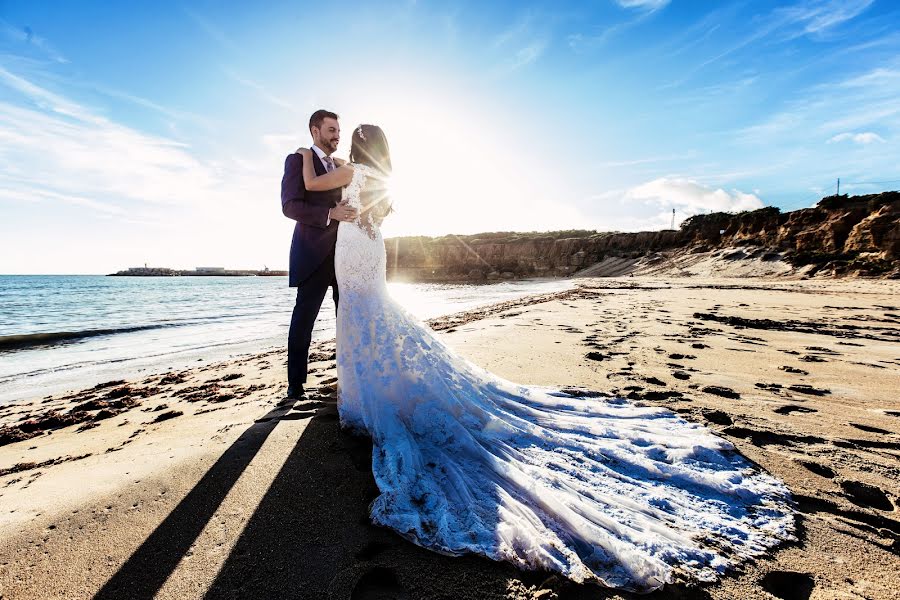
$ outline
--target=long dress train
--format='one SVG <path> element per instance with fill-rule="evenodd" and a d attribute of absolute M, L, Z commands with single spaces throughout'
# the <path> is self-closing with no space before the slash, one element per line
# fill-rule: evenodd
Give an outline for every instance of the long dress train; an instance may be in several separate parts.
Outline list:
<path fill-rule="evenodd" d="M 530 569 L 547 568 L 579 582 L 592 580 L 606 586 L 645 592 L 682 578 L 713 580 L 727 568 L 793 536 L 794 519 L 787 487 L 740 456 L 730 443 L 662 408 L 635 404 L 624 399 L 521 386 L 499 378 L 455 354 L 425 326 L 390 298 L 385 281 L 385 247 L 378 227 L 340 223 L 334 262 L 341 296 L 337 319 L 337 363 L 341 425 L 369 434 L 373 441 L 373 471 L 380 493 L 371 506 L 371 519 L 417 544 L 447 554 L 475 553 Z M 372 171 L 358 164 L 343 198 L 360 208 L 360 191 Z"/>

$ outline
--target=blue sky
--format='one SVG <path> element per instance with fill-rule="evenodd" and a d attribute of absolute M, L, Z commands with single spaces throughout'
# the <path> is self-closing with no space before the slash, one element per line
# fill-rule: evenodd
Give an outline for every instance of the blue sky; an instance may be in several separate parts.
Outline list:
<path fill-rule="evenodd" d="M 386 236 L 580 228 L 607 230 L 660 229 L 699 212 L 777 206 L 787 210 L 810 206 L 842 179 L 842 192 L 867 193 L 900 188 L 900 5 L 890 0 L 820 0 L 720 2 L 673 0 L 599 0 L 567 3 L 481 2 L 251 3 L 0 1 L 0 273 L 95 273 L 146 263 L 189 268 L 198 265 L 284 268 L 292 223 L 280 215 L 278 195 L 284 155 L 309 142 L 306 124 L 310 112 L 322 106 L 340 113 L 345 136 L 337 155 L 347 155 L 350 130 L 361 121 L 382 124 L 393 147 L 395 212 L 385 225 Z"/>

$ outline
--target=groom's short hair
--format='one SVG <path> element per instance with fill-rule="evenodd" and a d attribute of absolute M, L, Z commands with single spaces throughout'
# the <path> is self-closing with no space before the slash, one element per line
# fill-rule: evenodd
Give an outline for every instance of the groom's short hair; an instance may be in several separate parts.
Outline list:
<path fill-rule="evenodd" d="M 309 121 L 309 128 L 311 132 L 312 127 L 321 128 L 323 122 L 327 117 L 338 121 L 339 117 L 336 113 L 322 109 L 319 109 L 312 114 Z"/>

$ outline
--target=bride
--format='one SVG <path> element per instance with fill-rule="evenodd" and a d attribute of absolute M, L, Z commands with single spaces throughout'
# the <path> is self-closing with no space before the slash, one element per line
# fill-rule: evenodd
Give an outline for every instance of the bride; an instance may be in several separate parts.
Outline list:
<path fill-rule="evenodd" d="M 415 544 L 446 554 L 475 553 L 524 568 L 554 570 L 577 582 L 590 581 L 624 590 L 647 592 L 686 577 L 710 582 L 729 567 L 793 537 L 793 519 L 787 487 L 738 455 L 730 443 L 666 410 L 620 399 L 522 386 L 503 380 L 460 357 L 390 298 L 386 285 L 386 253 L 379 225 L 391 209 L 384 182 L 391 172 L 390 154 L 384 132 L 375 125 L 362 125 L 353 132 L 350 162 L 317 178 L 308 155 L 304 156 L 304 182 L 309 191 L 344 187 L 341 200 L 360 211 L 357 221 L 339 223 L 334 266 L 341 296 L 337 317 L 338 406 L 342 426 L 370 435 L 373 441 L 373 473 L 380 492 L 369 509 L 374 523 L 391 528 Z"/>

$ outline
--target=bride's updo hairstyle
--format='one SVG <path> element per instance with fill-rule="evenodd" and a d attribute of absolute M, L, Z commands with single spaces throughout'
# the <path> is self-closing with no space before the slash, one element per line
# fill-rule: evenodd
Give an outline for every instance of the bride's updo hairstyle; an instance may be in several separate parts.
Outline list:
<path fill-rule="evenodd" d="M 357 127 L 353 132 L 350 154 L 350 162 L 369 166 L 378 170 L 386 176 L 391 174 L 392 168 L 389 146 L 383 131 L 378 125 L 364 124 Z"/>

